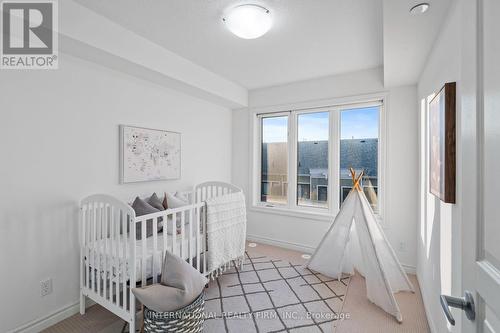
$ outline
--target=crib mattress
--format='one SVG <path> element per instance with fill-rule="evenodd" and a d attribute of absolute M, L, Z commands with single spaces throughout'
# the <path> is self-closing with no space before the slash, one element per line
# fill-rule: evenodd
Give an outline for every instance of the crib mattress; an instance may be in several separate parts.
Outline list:
<path fill-rule="evenodd" d="M 145 267 L 146 279 L 153 278 L 153 271 L 160 275 L 162 266 L 163 248 L 164 240 L 162 231 L 157 235 L 157 250 L 154 250 L 153 237 L 151 236 L 144 240 L 139 240 L 135 241 L 136 247 L 136 263 L 135 267 L 136 277 L 136 282 L 142 281 L 142 266 L 144 261 Z M 123 278 L 123 272 L 126 272 L 126 281 L 130 280 L 131 273 L 127 263 L 125 263 L 125 270 L 123 267 L 123 253 L 119 253 L 118 258 L 120 257 L 119 270 L 116 269 L 116 261 L 111 266 L 111 261 L 116 259 L 115 255 L 117 240 L 114 241 L 115 249 L 112 249 L 112 240 L 109 238 L 101 241 L 98 245 L 100 256 L 99 270 L 101 274 L 105 274 L 115 279 L 118 277 L 122 282 Z M 196 235 L 193 236 L 189 245 L 187 233 L 182 240 L 180 235 L 176 235 L 176 246 L 174 253 L 187 260 L 189 256 L 196 257 Z M 85 257 L 86 261 L 93 270 L 97 268 L 92 266 L 94 257 L 97 265 L 97 251 L 90 251 L 90 259 Z M 167 249 L 172 251 L 173 245 L 173 235 L 167 233 Z M 122 245 L 124 241 L 129 242 L 130 237 L 121 235 L 119 240 Z M 145 240 L 146 244 L 146 250 L 145 261 L 143 258 L 143 247 L 142 245 Z M 200 242 L 203 241 L 200 234 Z M 190 246 L 192 251 L 188 251 Z"/>

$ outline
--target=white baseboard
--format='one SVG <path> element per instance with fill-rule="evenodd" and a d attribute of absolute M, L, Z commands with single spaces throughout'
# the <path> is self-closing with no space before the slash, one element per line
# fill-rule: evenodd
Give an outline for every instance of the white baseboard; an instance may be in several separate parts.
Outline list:
<path fill-rule="evenodd" d="M 250 241 L 279 247 L 305 253 L 311 254 L 314 252 L 315 248 L 307 245 L 291 242 L 280 240 L 254 235 L 247 234 L 247 240 Z"/>
<path fill-rule="evenodd" d="M 247 234 L 247 240 L 249 241 L 275 246 L 310 254 L 314 253 L 315 247 L 310 246 L 298 243 L 291 242 L 265 237 L 255 235 Z M 402 265 L 404 269 L 407 274 L 416 274 L 416 267 L 411 265 L 403 264 Z"/>
<path fill-rule="evenodd" d="M 56 324 L 61 321 L 70 317 L 80 312 L 80 304 L 78 300 L 78 302 L 68 305 L 44 317 L 36 319 L 15 329 L 8 332 L 9 333 L 36 333 L 48 328 Z M 85 304 L 87 308 L 95 304 L 97 304 L 88 298 Z"/>
<path fill-rule="evenodd" d="M 437 333 L 436 327 L 428 307 L 428 301 L 426 289 L 425 285 L 421 283 L 421 280 L 418 273 L 415 275 L 417 276 L 417 280 L 419 284 L 421 294 L 425 312 L 430 331 L 432 333 Z"/>

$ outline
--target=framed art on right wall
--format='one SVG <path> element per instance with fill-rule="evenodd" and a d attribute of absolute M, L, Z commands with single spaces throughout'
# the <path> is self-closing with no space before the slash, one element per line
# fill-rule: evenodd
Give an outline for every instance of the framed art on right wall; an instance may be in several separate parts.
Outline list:
<path fill-rule="evenodd" d="M 456 181 L 456 82 L 451 82 L 445 84 L 442 88 L 430 102 L 429 107 L 429 149 L 430 147 L 429 170 L 430 192 L 446 203 L 455 203 Z"/>

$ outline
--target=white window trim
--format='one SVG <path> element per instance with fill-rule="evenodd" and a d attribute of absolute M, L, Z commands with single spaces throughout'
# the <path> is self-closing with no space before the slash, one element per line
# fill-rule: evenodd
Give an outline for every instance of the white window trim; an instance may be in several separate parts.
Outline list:
<path fill-rule="evenodd" d="M 388 228 L 388 224 L 386 220 L 387 202 L 385 194 L 386 184 L 386 160 L 387 156 L 386 149 L 387 142 L 386 123 L 386 115 L 388 111 L 388 92 L 382 92 L 373 94 L 339 98 L 265 107 L 251 108 L 249 114 L 249 122 L 251 126 L 251 137 L 249 142 L 250 159 L 251 163 L 249 179 L 251 194 L 251 210 L 262 213 L 267 213 L 304 218 L 315 221 L 331 222 L 338 212 L 340 194 L 339 163 L 331 163 L 332 159 L 332 153 L 339 154 L 340 143 L 339 138 L 340 130 L 339 118 L 341 109 L 373 106 L 380 105 L 379 122 L 378 176 L 378 189 L 379 211 L 377 215 L 383 227 Z M 330 129 L 336 129 L 330 134 L 329 147 L 329 164 L 328 209 L 295 205 L 297 194 L 296 188 L 297 184 L 296 173 L 297 169 L 296 136 L 297 114 L 326 111 L 330 110 Z M 284 205 L 266 203 L 260 202 L 260 183 L 261 179 L 260 170 L 261 159 L 260 152 L 261 135 L 259 122 L 262 116 L 272 116 L 289 115 L 288 124 L 289 135 L 288 140 L 289 157 L 288 174 L 288 204 Z M 334 160 L 338 162 L 341 156 L 336 156 Z"/>

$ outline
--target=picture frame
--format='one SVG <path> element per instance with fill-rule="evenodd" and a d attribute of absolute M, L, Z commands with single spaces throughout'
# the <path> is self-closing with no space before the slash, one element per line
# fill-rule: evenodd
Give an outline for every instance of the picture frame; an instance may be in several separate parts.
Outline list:
<path fill-rule="evenodd" d="M 445 84 L 429 103 L 429 184 L 430 192 L 444 202 L 449 203 L 455 203 L 456 197 L 456 82 L 450 82 Z"/>
<path fill-rule="evenodd" d="M 124 125 L 119 125 L 120 147 L 120 184 L 153 181 L 181 179 L 181 133 L 163 130 Z"/>

